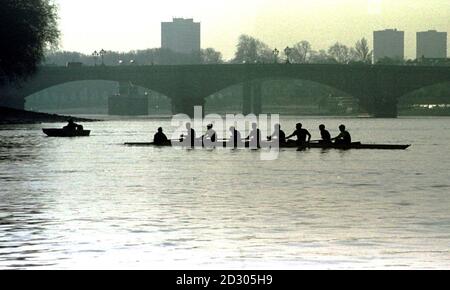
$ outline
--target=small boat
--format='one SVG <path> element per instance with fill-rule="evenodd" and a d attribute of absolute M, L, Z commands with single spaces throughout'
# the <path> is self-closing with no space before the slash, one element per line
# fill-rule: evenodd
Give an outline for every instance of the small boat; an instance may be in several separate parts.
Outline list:
<path fill-rule="evenodd" d="M 306 149 L 310 148 L 329 149 L 338 149 L 342 150 L 357 149 L 385 150 L 405 150 L 411 146 L 411 145 L 380 144 L 363 144 L 360 142 L 354 142 L 349 145 L 335 144 L 311 143 L 306 143 L 300 146 L 295 142 L 289 142 L 278 147 L 282 148 L 291 148 Z M 124 145 L 128 146 L 137 147 L 168 147 L 181 146 L 180 143 L 173 145 L 169 142 L 161 145 L 150 142 L 151 143 L 125 143 Z M 261 145 L 264 148 L 277 147 L 274 143 L 267 141 L 263 141 Z M 218 145 L 215 147 L 227 147 L 228 141 L 221 141 L 216 143 Z M 249 147 L 247 142 L 245 147 Z"/>
<path fill-rule="evenodd" d="M 89 130 L 75 130 L 55 129 L 43 129 L 43 131 L 47 136 L 52 137 L 85 137 L 89 136 L 91 131 Z"/>

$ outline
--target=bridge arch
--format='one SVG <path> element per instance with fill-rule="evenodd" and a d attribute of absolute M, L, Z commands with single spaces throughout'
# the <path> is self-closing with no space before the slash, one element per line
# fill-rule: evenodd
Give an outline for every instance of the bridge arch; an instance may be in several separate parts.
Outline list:
<path fill-rule="evenodd" d="M 152 114 L 171 114 L 171 99 L 163 94 L 141 86 L 131 85 L 135 90 L 131 93 L 128 89 L 132 87 L 125 87 L 125 90 L 120 87 L 130 84 L 121 84 L 117 81 L 103 80 L 81 80 L 79 81 L 70 81 L 51 86 L 27 96 L 24 96 L 25 102 L 25 109 L 35 111 L 39 111 L 53 113 L 88 114 L 109 114 L 108 109 L 112 96 L 135 97 L 139 97 L 148 101 L 148 112 Z"/>
<path fill-rule="evenodd" d="M 100 66 L 96 67 L 67 68 L 61 67 L 42 67 L 35 76 L 24 83 L 20 84 L 18 90 L 22 97 L 31 95 L 35 93 L 55 86 L 73 82 L 84 81 L 109 81 L 123 83 L 132 83 L 133 85 L 143 87 L 167 96 L 171 96 L 170 88 L 164 83 L 160 82 L 160 80 L 147 75 L 147 74 L 151 73 L 146 70 L 139 70 L 139 67 L 104 67 Z"/>
<path fill-rule="evenodd" d="M 350 113 L 347 109 L 351 109 L 351 113 L 356 113 L 359 110 L 358 99 L 349 93 L 319 82 L 285 76 L 272 77 L 256 78 L 247 82 L 238 82 L 232 85 L 222 89 L 210 95 L 205 98 L 205 113 L 241 113 L 241 112 L 258 114 L 262 112 L 268 113 L 295 114 L 321 114 L 325 113 L 332 114 L 346 114 Z M 246 104 L 252 108 L 245 108 L 246 99 L 250 99 L 251 104 Z M 250 85 L 253 88 L 245 90 L 246 85 Z"/>
<path fill-rule="evenodd" d="M 399 104 L 400 114 L 405 115 L 429 115 L 446 116 L 450 115 L 450 81 L 443 82 L 439 82 L 416 89 L 408 92 L 399 98 Z"/>

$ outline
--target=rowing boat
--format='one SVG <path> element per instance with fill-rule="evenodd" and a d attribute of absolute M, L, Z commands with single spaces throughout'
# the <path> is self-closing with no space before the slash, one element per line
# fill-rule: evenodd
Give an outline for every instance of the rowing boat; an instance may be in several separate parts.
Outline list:
<path fill-rule="evenodd" d="M 352 149 L 361 149 L 384 150 L 405 150 L 411 146 L 412 145 L 406 145 L 384 144 L 363 144 L 359 142 L 355 143 L 353 143 L 349 145 L 335 144 L 326 144 L 314 143 L 306 144 L 302 146 L 299 146 L 299 148 L 311 148 L 332 149 L 339 149 L 343 150 Z"/>
<path fill-rule="evenodd" d="M 359 142 L 354 142 L 349 145 L 337 144 L 311 143 L 306 143 L 299 146 L 296 142 L 289 142 L 285 144 L 280 144 L 278 147 L 276 143 L 269 142 L 262 142 L 261 147 L 264 148 L 293 148 L 306 149 L 310 148 L 329 149 L 338 149 L 342 150 L 357 149 L 386 150 L 405 150 L 411 146 L 411 145 L 380 144 L 363 144 Z M 177 146 L 182 147 L 181 143 L 177 143 L 171 144 L 170 142 L 163 144 L 156 144 L 151 142 L 149 143 L 125 143 L 126 146 L 139 147 L 173 147 Z M 226 141 L 221 142 L 217 142 L 215 147 L 227 147 L 234 148 Z M 247 148 L 250 146 L 246 142 L 245 147 Z M 198 147 L 201 147 L 200 143 Z"/>
<path fill-rule="evenodd" d="M 89 136 L 91 131 L 89 130 L 75 130 L 55 129 L 43 129 L 43 131 L 47 136 L 52 137 L 85 137 Z"/>

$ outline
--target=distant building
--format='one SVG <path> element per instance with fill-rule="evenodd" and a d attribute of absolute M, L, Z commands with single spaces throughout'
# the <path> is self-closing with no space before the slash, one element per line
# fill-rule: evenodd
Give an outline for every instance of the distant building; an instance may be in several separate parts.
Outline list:
<path fill-rule="evenodd" d="M 447 32 L 438 32 L 435 30 L 430 30 L 425 32 L 417 32 L 417 59 L 424 58 L 432 58 L 436 59 L 441 58 L 447 58 Z"/>
<path fill-rule="evenodd" d="M 404 41 L 405 43 L 404 31 L 399 31 L 396 29 L 387 29 L 389 30 L 378 31 L 374 31 L 374 61 L 375 63 L 381 59 L 385 58 L 398 59 L 404 60 Z"/>
<path fill-rule="evenodd" d="M 161 27 L 161 47 L 167 49 L 171 50 L 178 53 L 189 54 L 199 52 L 201 47 L 201 30 L 200 23 L 194 22 L 193 19 L 174 18 L 172 22 L 162 22 Z"/>

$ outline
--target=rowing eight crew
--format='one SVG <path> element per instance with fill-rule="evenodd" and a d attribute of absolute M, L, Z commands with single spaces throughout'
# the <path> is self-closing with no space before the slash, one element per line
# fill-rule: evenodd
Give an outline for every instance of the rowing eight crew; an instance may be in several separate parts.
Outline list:
<path fill-rule="evenodd" d="M 290 135 L 286 137 L 279 124 L 275 124 L 275 131 L 273 135 L 267 138 L 269 141 L 274 139 L 278 139 L 280 144 L 286 144 L 288 140 L 295 136 L 297 137 L 296 142 L 300 145 L 310 142 L 312 137 L 308 130 L 303 128 L 303 124 L 299 123 L 296 126 L 296 130 Z M 334 144 L 346 145 L 350 145 L 352 142 L 350 133 L 346 129 L 345 125 L 339 125 L 340 134 L 334 138 L 332 138 L 328 130 L 327 131 L 325 125 L 321 124 L 319 128 L 321 135 L 321 139 L 317 142 L 324 144 L 332 144 L 334 140 Z"/>
<path fill-rule="evenodd" d="M 288 140 L 295 136 L 297 137 L 296 143 L 300 146 L 311 141 L 311 135 L 308 130 L 304 129 L 302 123 L 297 123 L 295 131 L 290 135 L 287 138 L 279 123 L 274 126 L 274 133 L 270 136 L 267 137 L 268 141 L 278 141 L 280 145 L 287 144 Z M 204 135 L 197 139 L 195 130 L 192 128 L 190 123 L 186 123 L 187 135 L 180 135 L 180 142 L 190 142 L 190 146 L 194 147 L 196 140 L 201 141 L 203 146 L 209 145 L 214 146 L 214 144 L 217 140 L 217 134 L 212 124 L 208 124 L 206 133 Z M 352 141 L 350 133 L 346 129 L 345 125 L 339 125 L 340 134 L 334 138 L 332 138 L 329 132 L 323 124 L 318 127 L 319 128 L 321 136 L 319 143 L 326 144 L 333 144 L 346 145 L 350 145 Z M 239 131 L 234 127 L 230 127 L 229 131 L 231 134 L 229 141 L 233 142 L 233 146 L 237 147 L 241 146 L 243 141 L 254 145 L 259 148 L 261 143 L 261 133 L 256 123 L 253 123 L 251 133 L 243 140 Z M 154 137 L 154 145 L 166 145 L 169 141 L 162 128 L 160 127 Z"/>

